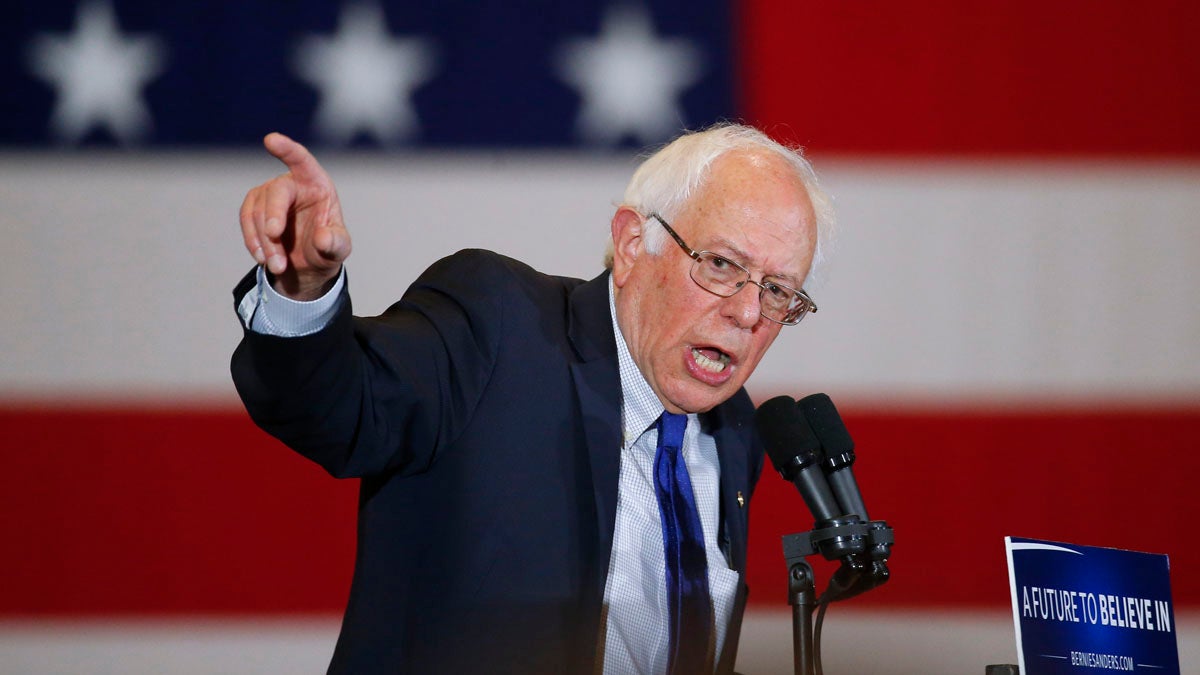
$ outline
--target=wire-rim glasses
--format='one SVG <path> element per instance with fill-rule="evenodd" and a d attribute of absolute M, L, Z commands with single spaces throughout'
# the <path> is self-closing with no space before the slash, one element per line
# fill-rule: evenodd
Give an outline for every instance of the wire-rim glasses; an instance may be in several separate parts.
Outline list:
<path fill-rule="evenodd" d="M 797 325 L 808 314 L 817 312 L 817 306 L 804 289 L 796 289 L 764 276 L 761 282 L 751 279 L 751 273 L 746 267 L 724 256 L 706 250 L 696 251 L 686 244 L 682 239 L 658 213 L 652 213 L 648 216 L 655 219 L 662 225 L 675 241 L 693 260 L 689 276 L 699 286 L 705 290 L 721 297 L 730 297 L 742 290 L 748 282 L 759 287 L 760 314 L 770 321 L 784 325 Z"/>

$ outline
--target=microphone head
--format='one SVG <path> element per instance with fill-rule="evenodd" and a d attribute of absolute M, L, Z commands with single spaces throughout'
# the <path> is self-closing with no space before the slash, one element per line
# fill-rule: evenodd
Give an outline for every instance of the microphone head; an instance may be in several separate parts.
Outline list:
<path fill-rule="evenodd" d="M 854 443 L 829 396 L 823 393 L 817 393 L 805 397 L 798 402 L 799 407 L 827 456 L 846 455 L 852 463 L 854 459 Z"/>
<path fill-rule="evenodd" d="M 820 442 L 794 400 L 788 396 L 778 396 L 763 403 L 755 412 L 755 424 L 773 466 L 788 480 L 793 480 L 798 472 L 820 460 Z"/>

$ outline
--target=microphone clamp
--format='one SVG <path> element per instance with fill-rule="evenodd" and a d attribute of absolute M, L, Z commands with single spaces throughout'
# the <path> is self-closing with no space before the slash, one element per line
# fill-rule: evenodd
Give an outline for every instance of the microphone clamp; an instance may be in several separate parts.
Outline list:
<path fill-rule="evenodd" d="M 821 597 L 821 603 L 847 599 L 881 586 L 889 580 L 890 572 L 886 564 L 894 539 L 894 530 L 883 520 L 864 522 L 854 515 L 821 521 L 813 531 L 783 536 L 784 555 L 789 568 L 804 562 L 804 559 L 818 553 L 828 561 L 841 560 L 842 566 L 830 580 L 828 587 Z"/>

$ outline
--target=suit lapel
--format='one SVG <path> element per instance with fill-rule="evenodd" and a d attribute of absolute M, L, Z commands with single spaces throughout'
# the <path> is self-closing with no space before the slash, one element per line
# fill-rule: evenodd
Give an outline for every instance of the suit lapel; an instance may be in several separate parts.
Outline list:
<path fill-rule="evenodd" d="M 752 481 L 751 472 L 757 470 L 747 462 L 751 456 L 752 426 L 738 401 L 746 395 L 741 393 L 731 401 L 719 406 L 710 413 L 711 432 L 716 442 L 720 464 L 720 489 L 721 521 L 718 535 L 721 546 L 732 568 L 738 571 L 740 576 L 730 623 L 716 672 L 720 675 L 732 674 L 736 656 L 746 598 L 745 571 L 748 524 L 748 501 L 751 495 Z M 747 401 L 748 411 L 754 411 Z"/>
<path fill-rule="evenodd" d="M 733 569 L 744 573 L 747 536 L 747 504 L 750 497 L 751 483 L 747 459 L 750 455 L 751 427 L 731 402 L 719 406 L 710 413 L 711 432 L 716 442 L 720 464 L 720 500 L 721 508 L 720 543 L 728 558 Z"/>
<path fill-rule="evenodd" d="M 607 577 L 615 524 L 621 437 L 621 394 L 615 342 L 608 299 L 610 276 L 606 273 L 577 287 L 570 295 L 570 322 L 568 334 L 579 360 L 570 366 L 585 433 L 594 493 L 599 541 L 596 587 L 602 592 Z"/>

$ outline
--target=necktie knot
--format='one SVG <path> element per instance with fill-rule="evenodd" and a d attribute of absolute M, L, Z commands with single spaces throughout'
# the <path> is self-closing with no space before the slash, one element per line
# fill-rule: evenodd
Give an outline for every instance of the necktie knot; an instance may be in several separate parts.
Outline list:
<path fill-rule="evenodd" d="M 688 417 L 682 414 L 676 414 L 664 411 L 659 419 L 659 426 L 660 446 L 681 450 Z"/>

